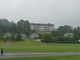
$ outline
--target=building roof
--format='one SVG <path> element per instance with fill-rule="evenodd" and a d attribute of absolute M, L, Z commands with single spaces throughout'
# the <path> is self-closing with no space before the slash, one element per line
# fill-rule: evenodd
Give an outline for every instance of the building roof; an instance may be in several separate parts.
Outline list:
<path fill-rule="evenodd" d="M 26 34 L 21 34 L 21 36 L 26 36 Z"/>
<path fill-rule="evenodd" d="M 8 35 L 8 37 L 12 36 L 10 32 L 8 32 L 4 34 L 3 38 L 6 38 Z"/>
<path fill-rule="evenodd" d="M 41 25 L 50 26 L 54 26 L 54 24 L 49 24 L 51 23 L 46 24 L 38 23 L 30 23 L 30 25 Z"/>
<path fill-rule="evenodd" d="M 73 35 L 73 33 L 66 33 L 63 35 L 67 35 L 65 34 L 69 35 Z"/>
<path fill-rule="evenodd" d="M 62 36 L 73 36 L 73 33 L 66 33 Z"/>

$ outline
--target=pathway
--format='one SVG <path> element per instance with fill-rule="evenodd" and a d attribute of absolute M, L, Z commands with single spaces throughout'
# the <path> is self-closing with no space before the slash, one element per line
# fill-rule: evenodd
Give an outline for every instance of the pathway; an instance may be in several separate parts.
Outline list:
<path fill-rule="evenodd" d="M 41 53 L 35 52 L 37 53 L 5 53 L 2 55 L 0 55 L 0 58 L 10 58 L 23 57 L 36 57 L 49 56 L 66 56 L 75 55 L 79 55 L 80 53 L 80 52 L 61 52 L 57 53 L 59 52 L 55 53 Z"/>

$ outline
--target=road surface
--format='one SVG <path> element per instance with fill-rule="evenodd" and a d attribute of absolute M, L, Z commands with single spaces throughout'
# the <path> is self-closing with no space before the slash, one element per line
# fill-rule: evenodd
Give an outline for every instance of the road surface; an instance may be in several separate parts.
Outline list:
<path fill-rule="evenodd" d="M 80 53 L 80 52 L 63 52 L 51 53 L 42 53 L 36 52 L 34 53 L 4 53 L 2 56 L 0 53 L 0 58 L 11 58 L 24 57 L 36 57 L 49 56 L 66 56 L 75 55 L 79 55 Z"/>

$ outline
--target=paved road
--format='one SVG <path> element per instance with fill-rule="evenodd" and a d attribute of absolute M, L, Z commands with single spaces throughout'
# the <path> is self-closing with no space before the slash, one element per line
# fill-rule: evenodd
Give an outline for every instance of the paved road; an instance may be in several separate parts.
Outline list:
<path fill-rule="evenodd" d="M 0 58 L 10 58 L 23 57 L 35 57 L 48 56 L 67 56 L 72 55 L 76 55 L 80 54 L 80 52 L 62 52 L 58 53 L 5 53 L 2 55 L 0 55 Z"/>

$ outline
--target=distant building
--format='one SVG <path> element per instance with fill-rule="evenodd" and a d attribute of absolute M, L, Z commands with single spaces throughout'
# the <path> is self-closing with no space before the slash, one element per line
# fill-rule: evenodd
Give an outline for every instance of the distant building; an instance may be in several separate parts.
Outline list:
<path fill-rule="evenodd" d="M 21 38 L 24 39 L 28 38 L 27 37 L 26 34 L 21 34 Z"/>
<path fill-rule="evenodd" d="M 22 39 L 26 39 L 27 38 L 26 34 L 20 34 L 21 38 Z M 17 34 L 15 34 L 15 39 L 17 36 Z"/>
<path fill-rule="evenodd" d="M 8 32 L 4 34 L 3 38 L 10 37 L 13 35 L 9 32 Z"/>
<path fill-rule="evenodd" d="M 57 28 L 52 29 L 55 31 L 57 31 Z"/>
<path fill-rule="evenodd" d="M 34 41 L 38 42 L 41 42 L 41 39 L 37 39 Z"/>
<path fill-rule="evenodd" d="M 73 33 L 66 33 L 62 36 L 67 37 L 73 37 Z"/>
<path fill-rule="evenodd" d="M 49 24 L 51 23 L 46 24 L 42 24 L 34 23 L 30 23 L 30 26 L 31 30 L 35 30 L 46 31 L 50 31 L 54 30 L 54 24 Z"/>
<path fill-rule="evenodd" d="M 35 33 L 33 33 L 30 35 L 30 39 L 34 39 L 35 37 L 39 37 L 39 35 Z"/>

